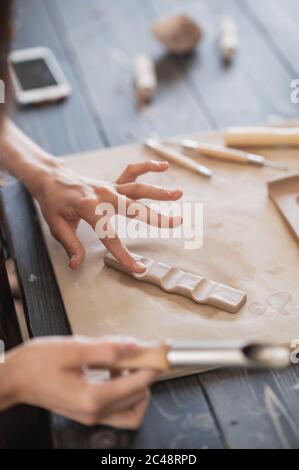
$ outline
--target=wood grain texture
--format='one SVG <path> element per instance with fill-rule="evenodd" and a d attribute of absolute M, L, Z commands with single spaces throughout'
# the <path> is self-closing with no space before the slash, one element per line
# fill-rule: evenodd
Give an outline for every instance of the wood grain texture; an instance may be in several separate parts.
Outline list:
<path fill-rule="evenodd" d="M 21 184 L 13 183 L 3 188 L 3 196 L 5 215 L 8 226 L 8 232 L 11 250 L 17 262 L 17 269 L 21 287 L 28 327 L 30 336 L 46 336 L 50 334 L 69 334 L 70 330 L 52 268 L 39 226 L 32 200 Z"/>
<path fill-rule="evenodd" d="M 186 79 L 195 96 L 200 96 L 217 126 L 223 127 L 230 125 L 246 125 L 278 120 L 296 115 L 296 110 L 289 99 L 289 84 L 292 76 L 277 57 L 275 52 L 266 40 L 248 14 L 243 0 L 215 0 L 200 2 L 196 0 L 190 0 L 184 4 L 184 11 L 194 17 L 202 26 L 205 32 L 205 38 L 198 48 L 198 52 L 195 56 Z M 221 16 L 230 14 L 236 21 L 240 43 L 240 48 L 231 67 L 224 67 L 218 50 L 219 27 Z M 150 0 L 153 9 L 152 18 L 176 12 L 182 7 L 181 2 Z M 269 5 L 267 17 L 272 18 L 272 11 Z"/>
<path fill-rule="evenodd" d="M 221 431 L 216 434 L 214 417 L 207 405 L 205 396 L 202 394 L 197 375 L 156 384 L 153 388 L 152 399 L 144 422 L 141 428 L 135 435 L 132 441 L 132 448 L 189 449 L 222 448 L 224 444 L 222 438 Z"/>
<path fill-rule="evenodd" d="M 130 141 L 139 141 L 150 135 L 173 135 L 236 124 L 253 124 L 298 116 L 298 108 L 290 102 L 290 82 L 298 71 L 296 40 L 298 4 L 295 0 L 264 2 L 244 0 L 190 0 L 182 2 L 169 0 L 110 2 L 106 0 L 29 0 L 25 3 L 18 0 L 20 10 L 15 46 L 49 45 L 58 56 L 74 90 L 71 100 L 56 106 L 23 111 L 15 110 L 14 117 L 20 126 L 47 149 L 56 153 L 69 153 L 108 144 L 113 145 Z M 90 429 L 53 415 L 54 440 L 56 447 L 112 448 L 117 447 L 177 448 L 226 447 L 268 447 L 299 448 L 299 381 L 298 366 L 279 373 L 248 373 L 242 370 L 233 371 L 225 370 L 209 372 L 196 377 L 184 378 L 155 385 L 153 398 L 143 426 L 138 433 L 117 432 L 101 427 Z M 31 332 L 35 335 L 66 334 L 69 330 L 52 272 L 30 201 L 20 185 L 5 188 L 6 213 L 24 295 Z M 182 8 L 202 24 L 207 35 L 195 54 L 182 58 L 175 58 L 164 53 L 163 49 L 151 36 L 148 30 L 149 24 L 161 15 L 172 13 Z M 142 113 L 138 111 L 132 84 L 132 65 L 135 54 L 143 50 L 153 55 L 157 64 L 159 87 L 153 104 Z M 224 68 L 217 50 L 219 17 L 225 13 L 234 16 L 239 31 L 240 48 L 232 67 Z"/>
<path fill-rule="evenodd" d="M 66 100 L 57 104 L 27 108 L 21 108 L 14 106 L 12 110 L 12 116 L 15 122 L 29 135 L 47 151 L 59 155 L 96 148 L 103 146 L 103 139 L 93 119 L 82 94 L 81 85 L 72 69 L 62 46 L 58 35 L 54 27 L 43 2 L 38 0 L 29 0 L 25 2 L 20 1 L 16 2 L 15 38 L 12 49 L 39 46 L 46 46 L 52 49 L 58 60 L 72 88 L 72 95 Z"/>
<path fill-rule="evenodd" d="M 208 128 L 210 123 L 204 112 L 193 97 L 182 79 L 185 70 L 176 68 L 174 60 L 164 56 L 158 44 L 153 40 L 149 29 L 150 23 L 142 11 L 142 2 L 135 0 L 127 0 L 123 2 L 108 2 L 104 0 L 89 0 L 87 9 L 86 3 L 79 0 L 69 0 L 59 1 L 47 2 L 55 19 L 59 13 L 63 20 L 62 39 L 70 52 L 75 54 L 74 66 L 83 79 L 89 92 L 95 112 L 100 116 L 110 143 L 114 145 L 126 142 L 140 141 L 151 135 L 168 135 Z M 133 87 L 133 65 L 136 54 L 144 51 L 151 55 L 156 60 L 159 85 L 152 104 L 141 112 L 138 108 Z M 72 7 L 72 15 L 68 14 Z"/>
<path fill-rule="evenodd" d="M 24 405 L 19 405 L 7 410 L 0 412 L 0 449 L 15 448 L 44 448 L 50 446 L 50 439 L 48 421 L 46 412 L 38 408 Z M 2 241 L 2 234 L 5 233 L 5 218 L 2 194 L 2 189 L 0 192 L 0 338 L 4 343 L 6 352 L 15 347 L 21 344 L 22 340 L 8 278 Z"/>
<path fill-rule="evenodd" d="M 295 0 L 286 0 L 282 2 L 278 0 L 271 1 L 271 14 L 269 14 L 269 7 L 267 3 L 256 0 L 245 0 L 244 8 L 246 9 L 248 15 L 259 30 L 264 39 L 282 64 L 291 74 L 292 78 L 298 78 L 299 71 L 298 54 L 298 27 L 297 20 L 299 13 L 299 3 Z M 299 113 L 297 104 L 297 113 Z"/>

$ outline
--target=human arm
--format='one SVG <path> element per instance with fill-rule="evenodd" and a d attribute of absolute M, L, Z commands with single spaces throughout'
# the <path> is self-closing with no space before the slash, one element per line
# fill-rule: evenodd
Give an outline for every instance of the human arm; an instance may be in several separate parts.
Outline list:
<path fill-rule="evenodd" d="M 69 258 L 69 264 L 72 269 L 78 268 L 84 259 L 84 248 L 75 231 L 81 219 L 87 221 L 94 230 L 100 217 L 96 215 L 96 207 L 102 203 L 112 205 L 117 213 L 120 205 L 128 208 L 130 204 L 145 198 L 164 201 L 175 201 L 183 195 L 179 189 L 167 189 L 153 185 L 147 185 L 135 181 L 138 176 L 151 172 L 163 172 L 167 170 L 168 162 L 148 161 L 129 165 L 116 182 L 99 181 L 85 178 L 71 170 L 62 159 L 55 158 L 43 150 L 33 142 L 12 123 L 7 118 L 4 123 L 0 140 L 0 167 L 18 178 L 38 201 L 52 234 L 64 246 Z M 145 267 L 137 262 L 116 233 L 107 236 L 99 237 L 108 250 L 129 270 L 138 273 L 143 272 Z M 181 223 L 181 217 L 174 218 L 155 214 L 153 210 L 146 208 L 145 222 L 149 223 L 154 219 L 158 220 L 156 225 L 174 227 Z M 140 201 L 140 208 L 146 207 Z"/>

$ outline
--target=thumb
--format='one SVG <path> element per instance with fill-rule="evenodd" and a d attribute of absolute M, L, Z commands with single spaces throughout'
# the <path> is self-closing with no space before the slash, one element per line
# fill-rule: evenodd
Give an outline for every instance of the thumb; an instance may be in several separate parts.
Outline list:
<path fill-rule="evenodd" d="M 124 338 L 122 342 L 121 341 L 103 340 L 93 339 L 76 336 L 69 342 L 70 350 L 69 348 L 68 363 L 72 366 L 81 366 L 83 365 L 107 368 L 112 368 L 120 360 L 130 357 L 135 354 L 139 349 L 137 344 Z M 65 348 L 65 354 L 67 351 Z"/>
<path fill-rule="evenodd" d="M 72 269 L 77 269 L 84 260 L 85 251 L 83 246 L 81 242 L 77 236 L 75 227 L 71 227 L 68 222 L 63 219 L 61 219 L 58 226 L 51 230 L 52 235 L 56 240 L 60 242 L 66 251 L 69 258 L 69 267 Z"/>

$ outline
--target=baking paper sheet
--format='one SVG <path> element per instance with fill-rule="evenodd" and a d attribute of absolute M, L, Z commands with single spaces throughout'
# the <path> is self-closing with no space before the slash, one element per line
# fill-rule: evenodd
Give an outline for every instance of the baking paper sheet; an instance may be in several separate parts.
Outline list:
<path fill-rule="evenodd" d="M 210 160 L 202 158 L 201 162 L 215 171 L 215 176 L 209 180 L 173 165 L 167 173 L 146 175 L 141 180 L 184 190 L 183 201 L 202 202 L 204 210 L 204 236 L 202 248 L 193 250 L 184 250 L 184 240 L 127 240 L 127 246 L 136 253 L 165 262 L 245 291 L 248 296 L 247 302 L 237 314 L 231 314 L 198 304 L 179 296 L 165 293 L 157 287 L 135 281 L 126 275 L 112 270 L 102 264 L 105 250 L 90 227 L 82 221 L 79 227 L 78 234 L 86 248 L 86 260 L 76 273 L 68 268 L 68 259 L 63 249 L 50 235 L 46 224 L 42 220 L 42 227 L 69 321 L 73 332 L 93 337 L 113 334 L 135 336 L 140 339 L 211 340 L 222 339 L 285 342 L 299 337 L 299 247 L 283 219 L 268 196 L 266 182 L 284 174 L 276 170 Z M 80 174 L 114 181 L 128 163 L 155 158 L 153 154 L 138 145 L 133 145 L 81 154 L 67 159 L 68 164 Z M 289 164 L 291 173 L 299 172 L 299 150 L 283 148 L 258 152 L 269 158 Z M 222 142 L 222 135 L 214 133 L 195 136 L 203 141 Z"/>

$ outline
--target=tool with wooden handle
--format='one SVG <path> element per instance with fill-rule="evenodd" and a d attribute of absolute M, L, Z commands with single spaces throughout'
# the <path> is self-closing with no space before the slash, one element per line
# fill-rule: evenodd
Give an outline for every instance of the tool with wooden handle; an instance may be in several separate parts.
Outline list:
<path fill-rule="evenodd" d="M 210 169 L 196 162 L 190 158 L 165 145 L 162 144 L 158 141 L 154 139 L 149 139 L 145 141 L 145 146 L 153 151 L 160 156 L 171 162 L 175 163 L 181 166 L 198 174 L 202 175 L 206 177 L 211 177 L 213 173 Z"/>
<path fill-rule="evenodd" d="M 287 166 L 277 162 L 267 159 L 263 156 L 250 153 L 244 151 L 215 144 L 209 143 L 203 143 L 193 140 L 187 139 L 183 139 L 180 143 L 183 149 L 193 150 L 197 154 L 202 155 L 210 158 L 214 158 L 232 162 L 237 163 L 252 164 L 252 165 L 272 167 L 273 168 L 283 170 L 288 170 Z"/>
<path fill-rule="evenodd" d="M 224 133 L 225 145 L 236 147 L 240 146 L 251 147 L 270 147 L 287 145 L 288 146 L 299 146 L 299 127 L 288 128 L 278 127 L 233 127 L 225 129 Z"/>
<path fill-rule="evenodd" d="M 244 343 L 195 341 L 187 343 L 179 343 L 152 345 L 141 345 L 141 349 L 132 357 L 119 360 L 115 366 L 116 369 L 126 369 L 149 368 L 164 371 L 174 368 L 178 369 L 183 368 L 202 368 L 235 367 L 258 368 L 256 369 L 269 368 L 281 369 L 290 366 L 290 348 L 286 345 L 279 345 L 263 343 Z"/>

